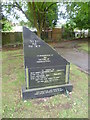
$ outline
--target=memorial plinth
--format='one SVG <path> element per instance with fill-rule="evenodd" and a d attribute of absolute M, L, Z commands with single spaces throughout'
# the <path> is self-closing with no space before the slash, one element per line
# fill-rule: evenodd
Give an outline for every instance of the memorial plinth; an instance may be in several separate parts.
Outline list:
<path fill-rule="evenodd" d="M 28 28 L 24 27 L 23 28 L 23 37 L 24 55 L 25 73 L 25 79 L 26 83 L 25 87 L 22 88 L 22 93 L 23 99 L 36 98 L 42 97 L 46 97 L 51 96 L 56 94 L 65 92 L 66 90 L 70 92 L 71 92 L 73 87 L 72 84 L 69 83 L 69 79 L 70 63 L 61 56 L 51 47 L 37 36 L 35 33 L 31 32 Z"/>

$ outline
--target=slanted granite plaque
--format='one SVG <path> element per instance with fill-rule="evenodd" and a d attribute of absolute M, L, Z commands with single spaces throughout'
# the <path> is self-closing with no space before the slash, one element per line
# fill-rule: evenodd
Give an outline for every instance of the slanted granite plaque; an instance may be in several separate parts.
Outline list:
<path fill-rule="evenodd" d="M 70 93 L 72 90 L 72 86 L 69 82 L 69 75 L 70 67 L 70 63 L 61 56 L 51 47 L 37 36 L 35 33 L 31 32 L 28 28 L 24 27 L 23 28 L 23 38 L 24 54 L 25 72 L 25 76 L 26 86 L 22 89 L 22 93 L 23 99 L 36 98 L 42 97 L 46 97 L 51 96 L 56 94 L 65 92 L 67 89 Z"/>

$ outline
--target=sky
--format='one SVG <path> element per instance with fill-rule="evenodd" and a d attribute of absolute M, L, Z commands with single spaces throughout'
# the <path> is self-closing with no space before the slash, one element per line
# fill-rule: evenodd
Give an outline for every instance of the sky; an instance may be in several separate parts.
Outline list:
<path fill-rule="evenodd" d="M 60 26 L 61 28 L 61 25 L 66 23 L 67 19 L 68 18 L 63 18 L 59 16 L 59 15 L 61 12 L 66 14 L 66 8 L 64 4 L 60 4 L 62 5 L 58 7 L 58 16 L 57 26 Z"/>
<path fill-rule="evenodd" d="M 60 27 L 61 27 L 61 25 L 66 23 L 67 19 L 65 17 L 64 19 L 59 16 L 60 12 L 63 11 L 61 12 L 66 13 L 66 9 L 65 5 L 60 4 L 62 5 L 59 7 L 58 8 L 58 16 L 57 25 L 55 26 Z M 22 20 L 26 22 L 27 22 L 27 20 L 25 16 L 21 11 L 15 10 L 15 11 L 19 16 L 20 14 L 20 18 L 18 20 L 14 18 L 13 17 L 13 12 L 11 13 L 12 15 L 10 15 L 8 19 L 12 21 L 12 23 L 16 23 L 14 24 L 18 23 L 17 24 Z M 5 16 L 6 12 L 6 11 L 4 10 L 3 12 Z"/>

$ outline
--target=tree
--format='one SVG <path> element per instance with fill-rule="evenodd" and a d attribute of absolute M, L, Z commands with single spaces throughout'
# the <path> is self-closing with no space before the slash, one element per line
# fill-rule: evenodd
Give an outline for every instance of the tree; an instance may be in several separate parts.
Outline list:
<path fill-rule="evenodd" d="M 1 18 L 0 22 L 2 25 L 2 30 L 5 31 L 11 31 L 12 30 L 11 23 L 11 22 L 6 19 L 5 16 L 2 16 L 2 20 Z"/>
<path fill-rule="evenodd" d="M 57 7 L 57 3 L 53 2 L 27 2 L 23 1 L 25 2 L 9 2 L 5 4 L 5 3 L 3 4 L 2 2 L 2 6 L 4 6 L 4 10 L 5 10 L 7 14 L 6 15 L 8 19 L 8 13 L 10 14 L 11 12 L 11 15 L 13 11 L 14 18 L 15 16 L 18 20 L 19 17 L 16 12 L 15 9 L 19 10 L 20 11 L 24 14 L 27 19 L 31 24 L 33 26 L 37 29 L 37 33 L 40 38 L 42 30 L 45 30 L 47 26 L 48 27 L 53 27 L 56 23 L 58 18 L 57 9 L 58 9 Z"/>
<path fill-rule="evenodd" d="M 62 29 L 63 33 L 62 31 L 62 37 L 65 39 L 73 39 L 74 37 L 74 30 L 76 26 L 76 24 L 71 20 L 69 21 L 64 25 L 63 24 Z"/>
<path fill-rule="evenodd" d="M 89 17 L 88 13 L 89 11 L 88 10 L 89 6 L 89 2 L 74 2 L 67 4 L 67 6 L 68 18 L 73 21 L 76 25 L 77 28 L 82 29 L 90 29 L 90 23 L 88 21 Z"/>

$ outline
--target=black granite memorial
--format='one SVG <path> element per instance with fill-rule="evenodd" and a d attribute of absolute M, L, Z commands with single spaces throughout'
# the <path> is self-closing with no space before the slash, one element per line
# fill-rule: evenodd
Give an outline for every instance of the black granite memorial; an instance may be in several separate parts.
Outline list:
<path fill-rule="evenodd" d="M 61 56 L 51 47 L 37 36 L 35 33 L 31 32 L 28 28 L 24 27 L 23 28 L 23 38 L 24 54 L 25 72 L 25 79 L 26 83 L 25 87 L 22 88 L 22 93 L 23 99 L 35 98 L 46 97 L 51 96 L 56 94 L 65 92 L 66 90 L 70 92 L 72 91 L 72 84 L 69 83 L 69 79 L 70 63 Z"/>

